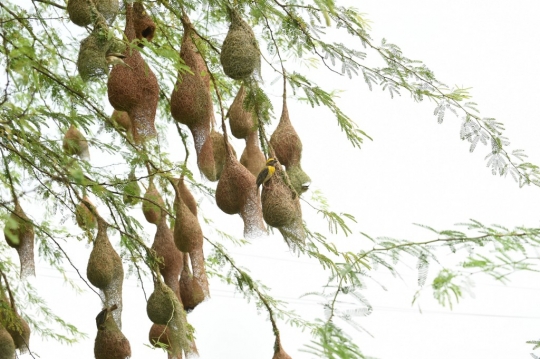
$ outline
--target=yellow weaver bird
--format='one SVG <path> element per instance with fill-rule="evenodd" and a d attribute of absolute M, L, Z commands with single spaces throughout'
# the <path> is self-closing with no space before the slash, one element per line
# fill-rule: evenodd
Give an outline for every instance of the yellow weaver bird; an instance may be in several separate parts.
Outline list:
<path fill-rule="evenodd" d="M 275 166 L 278 162 L 277 159 L 272 157 L 273 158 L 269 158 L 266 162 L 266 167 L 258 174 L 256 182 L 257 186 L 257 188 L 262 184 L 266 183 L 273 175 L 275 171 Z"/>

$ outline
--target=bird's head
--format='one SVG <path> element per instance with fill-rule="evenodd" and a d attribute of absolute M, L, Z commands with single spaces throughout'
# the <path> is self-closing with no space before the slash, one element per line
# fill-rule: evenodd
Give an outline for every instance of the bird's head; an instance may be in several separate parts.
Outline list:
<path fill-rule="evenodd" d="M 266 161 L 266 165 L 269 166 L 275 166 L 278 162 L 276 158 L 272 157 L 270 158 Z"/>

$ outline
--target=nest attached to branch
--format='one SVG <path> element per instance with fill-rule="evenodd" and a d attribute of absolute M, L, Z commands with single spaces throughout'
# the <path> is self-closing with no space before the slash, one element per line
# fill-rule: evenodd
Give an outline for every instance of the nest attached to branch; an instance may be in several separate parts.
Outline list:
<path fill-rule="evenodd" d="M 11 336 L 4 326 L 0 322 L 0 358 L 4 359 L 11 359 L 15 358 L 16 354 L 16 349 L 15 344 Z"/>
<path fill-rule="evenodd" d="M 242 154 L 240 159 L 240 163 L 245 167 L 256 177 L 257 177 L 261 170 L 265 168 L 266 163 L 266 159 L 259 146 L 258 134 L 257 130 L 251 132 L 248 136 L 246 140 L 246 146 Z"/>
<path fill-rule="evenodd" d="M 162 214 L 162 209 L 165 205 L 163 199 L 153 183 L 152 177 L 149 182 L 149 185 L 145 193 L 144 198 L 142 205 L 142 210 L 145 217 L 148 222 L 157 225 L 160 221 Z"/>
<path fill-rule="evenodd" d="M 106 55 L 110 47 L 110 43 L 104 35 L 100 35 L 99 31 L 93 31 L 90 35 L 81 41 L 77 61 L 77 69 L 80 76 L 85 82 L 97 79 L 102 78 L 108 74 L 109 70 L 106 59 Z"/>
<path fill-rule="evenodd" d="M 229 30 L 221 48 L 220 59 L 225 74 L 235 80 L 240 80 L 248 78 L 255 72 L 259 75 L 261 65 L 260 52 L 258 44 L 252 29 L 241 17 L 239 13 L 234 8 L 228 8 L 231 21 Z"/>
<path fill-rule="evenodd" d="M 23 279 L 29 276 L 35 276 L 34 247 L 34 236 L 35 238 L 34 226 L 23 210 L 18 200 L 15 200 L 15 207 L 8 220 L 4 228 L 4 236 L 7 244 L 17 250 L 20 262 L 20 278 Z"/>
<path fill-rule="evenodd" d="M 178 281 L 183 265 L 183 255 L 175 246 L 173 234 L 171 230 L 167 225 L 166 216 L 163 215 L 158 225 L 152 246 L 152 249 L 156 252 L 156 256 L 161 259 L 159 265 L 159 269 L 166 285 L 179 297 L 179 286 Z"/>
<path fill-rule="evenodd" d="M 137 143 L 141 143 L 147 139 L 157 135 L 154 123 L 159 95 L 159 88 L 156 76 L 148 66 L 137 49 L 131 48 L 125 51 L 126 58 L 124 60 L 125 65 L 115 65 L 111 71 L 108 81 L 108 96 L 110 104 L 118 111 L 124 111 L 128 113 L 131 120 L 131 129 L 134 141 Z M 128 40 L 132 43 L 136 38 L 136 34 L 134 26 L 134 12 L 132 4 L 126 4 L 126 23 L 125 34 Z"/>
<path fill-rule="evenodd" d="M 131 357 L 131 351 L 130 344 L 128 340 L 121 331 L 114 318 L 109 312 L 115 308 L 113 305 L 112 308 L 107 308 L 99 314 L 105 316 L 103 323 L 100 323 L 94 346 L 94 354 L 96 359 L 123 359 Z"/>
<path fill-rule="evenodd" d="M 85 195 L 82 201 L 77 205 L 75 209 L 75 213 L 76 221 L 79 227 L 84 230 L 89 230 L 94 229 L 97 225 L 97 218 L 89 207 L 93 208 L 94 212 L 97 211 L 95 207 L 88 197 Z"/>
<path fill-rule="evenodd" d="M 149 42 L 151 42 L 155 34 L 156 26 L 152 18 L 148 14 L 145 9 L 142 2 L 138 2 L 133 3 L 134 17 L 134 26 L 136 37 L 141 41 L 143 37 Z M 143 46 L 141 42 L 139 46 Z"/>
<path fill-rule="evenodd" d="M 239 90 L 229 109 L 228 115 L 229 117 L 229 125 L 232 135 L 239 139 L 243 139 L 249 136 L 254 130 L 255 124 L 252 113 L 244 109 L 244 102 L 246 94 L 245 89 L 243 84 Z"/>
<path fill-rule="evenodd" d="M 193 214 L 193 213 L 184 202 L 182 198 L 175 198 L 176 209 L 176 216 L 174 228 L 174 242 L 179 250 L 185 253 L 190 252 L 196 248 L 201 247 L 203 243 L 203 234 L 197 216 Z"/>
<path fill-rule="evenodd" d="M 101 15 L 108 22 L 112 22 L 119 10 L 119 0 L 68 0 L 67 9 L 70 20 L 77 25 L 84 27 L 96 22 L 98 16 Z M 99 12 L 99 15 L 92 12 L 92 10 L 90 2 L 91 2 L 95 5 L 95 9 Z"/>
<path fill-rule="evenodd" d="M 18 349 L 20 354 L 24 354 L 29 351 L 30 337 L 31 331 L 27 322 L 20 316 L 15 307 L 15 303 L 8 299 L 5 290 L 0 283 L 0 328 L 3 325 L 11 337 L 15 346 L 15 349 Z M 0 358 L 3 358 L 2 353 L 2 340 L 0 337 Z"/>
<path fill-rule="evenodd" d="M 195 255 L 190 258 L 189 253 L 184 253 L 184 263 L 179 282 L 180 288 L 180 293 L 185 310 L 189 313 L 191 311 L 198 305 L 204 301 L 209 297 L 208 281 L 204 267 L 204 256 L 202 262 L 202 264 L 199 256 L 199 251 L 194 251 Z M 190 264 L 194 272 L 197 271 L 197 273 L 191 273 Z"/>
<path fill-rule="evenodd" d="M 78 156 L 82 159 L 86 160 L 90 160 L 90 158 L 88 142 L 82 133 L 72 124 L 65 134 L 63 140 L 63 148 L 64 152 L 68 155 L 74 155 Z"/>

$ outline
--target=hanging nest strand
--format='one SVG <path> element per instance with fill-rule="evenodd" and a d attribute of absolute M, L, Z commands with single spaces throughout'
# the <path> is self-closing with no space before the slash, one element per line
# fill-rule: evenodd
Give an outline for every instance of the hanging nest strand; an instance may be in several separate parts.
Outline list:
<path fill-rule="evenodd" d="M 240 214 L 244 223 L 244 236 L 250 238 L 258 236 L 266 232 L 262 217 L 261 204 L 257 189 L 255 176 L 239 163 L 236 158 L 229 154 L 226 161 L 224 168 L 217 186 L 215 196 L 218 207 L 224 212 L 228 214 Z"/>
<path fill-rule="evenodd" d="M 249 136 L 253 132 L 255 128 L 255 124 L 252 113 L 244 109 L 244 104 L 246 93 L 244 85 L 242 84 L 234 100 L 229 109 L 228 115 L 229 117 L 229 127 L 233 136 L 239 139 L 243 139 Z"/>
<path fill-rule="evenodd" d="M 72 124 L 65 134 L 63 140 L 63 146 L 64 152 L 68 155 L 75 155 L 80 157 L 80 158 L 88 161 L 90 158 L 88 142 L 82 133 Z"/>
<path fill-rule="evenodd" d="M 194 141 L 198 166 L 202 173 L 210 180 L 216 180 L 213 146 L 210 137 L 210 129 L 213 118 L 213 108 L 210 90 L 210 78 L 206 64 L 195 43 L 198 38 L 188 18 L 184 16 L 182 20 L 184 28 L 180 56 L 186 65 L 190 68 L 191 72 L 179 72 L 177 80 L 170 99 L 172 116 L 178 122 L 187 126 L 191 131 Z"/>
<path fill-rule="evenodd" d="M 167 225 L 166 215 L 163 214 L 157 228 L 152 248 L 155 252 L 157 257 L 161 259 L 159 265 L 159 269 L 165 283 L 175 294 L 180 299 L 179 284 L 178 280 L 183 266 L 183 255 L 175 246 L 173 234 L 171 230 Z"/>
<path fill-rule="evenodd" d="M 101 295 L 103 303 L 108 307 L 116 305 L 118 309 L 114 311 L 112 315 L 119 328 L 121 328 L 122 294 L 123 279 L 124 273 L 121 258 L 112 246 L 107 235 L 107 224 L 102 218 L 98 218 L 98 229 L 94 245 L 87 264 L 87 277 L 91 284 L 98 288 L 102 291 Z"/>
<path fill-rule="evenodd" d="M 149 42 L 151 42 L 155 34 L 156 26 L 152 18 L 148 14 L 144 7 L 142 2 L 137 1 L 133 3 L 134 19 L 134 27 L 136 36 L 140 41 L 144 38 Z M 139 42 L 138 46 L 142 47 L 143 44 Z"/>
<path fill-rule="evenodd" d="M 274 174 L 262 187 L 261 197 L 263 217 L 266 223 L 271 226 L 278 228 L 289 246 L 294 249 L 298 245 L 303 245 L 305 241 L 306 235 L 303 225 L 301 207 L 298 195 L 284 182 L 285 174 L 279 163 Z"/>
<path fill-rule="evenodd" d="M 107 22 L 111 22 L 115 17 L 119 9 L 119 0 L 92 0 L 92 3 L 95 4 L 95 8 L 99 13 L 99 15 L 93 13 L 89 0 L 69 0 L 67 6 L 67 10 L 70 20 L 75 24 L 82 27 L 87 26 L 97 21 L 97 16 L 101 15 Z"/>
<path fill-rule="evenodd" d="M 258 135 L 258 131 L 256 130 L 251 132 L 248 136 L 246 140 L 246 146 L 242 154 L 240 159 L 240 163 L 245 167 L 256 177 L 257 177 L 261 170 L 265 168 L 266 163 L 266 159 L 259 146 Z"/>
<path fill-rule="evenodd" d="M 76 206 L 75 211 L 76 222 L 81 229 L 85 230 L 89 230 L 94 229 L 97 225 L 97 219 L 93 212 L 97 213 L 95 207 L 88 197 L 85 195 L 80 203 Z M 92 207 L 93 211 L 90 209 Z"/>
<path fill-rule="evenodd" d="M 148 222 L 157 225 L 160 221 L 162 213 L 162 209 L 165 205 L 163 199 L 153 183 L 152 177 L 149 182 L 149 185 L 145 193 L 144 198 L 142 205 L 142 210 L 145 217 Z"/>
<path fill-rule="evenodd" d="M 230 27 L 221 49 L 220 57 L 220 61 L 223 67 L 225 74 L 235 80 L 240 80 L 249 78 L 254 72 L 260 76 L 260 70 L 261 64 L 259 47 L 252 29 L 241 17 L 239 13 L 233 8 L 228 7 L 228 10 L 231 21 Z"/>
<path fill-rule="evenodd" d="M 116 308 L 115 304 L 102 310 L 98 315 L 96 319 L 96 323 L 98 327 L 98 331 L 96 337 L 94 347 L 94 354 L 96 359 L 123 359 L 131 357 L 131 351 L 130 344 L 128 340 L 121 331 L 114 318 L 111 312 L 113 312 Z"/>
<path fill-rule="evenodd" d="M 120 65 L 115 65 L 111 71 L 108 81 L 108 96 L 110 104 L 118 111 L 124 111 L 128 113 L 131 120 L 131 129 L 133 138 L 135 143 L 139 144 L 152 137 L 157 135 L 154 123 L 159 95 L 159 88 L 156 76 L 148 66 L 137 49 L 129 48 L 124 53 L 125 57 L 124 62 L 126 66 Z M 125 34 L 128 40 L 132 43 L 136 38 L 136 34 L 134 26 L 134 14 L 133 5 L 128 3 L 126 6 L 126 21 Z"/>
<path fill-rule="evenodd" d="M 29 276 L 35 276 L 34 247 L 34 239 L 35 235 L 34 226 L 21 207 L 19 201 L 15 198 L 15 207 L 4 227 L 4 236 L 8 245 L 16 249 L 18 253 L 20 264 L 20 278 L 23 279 Z"/>

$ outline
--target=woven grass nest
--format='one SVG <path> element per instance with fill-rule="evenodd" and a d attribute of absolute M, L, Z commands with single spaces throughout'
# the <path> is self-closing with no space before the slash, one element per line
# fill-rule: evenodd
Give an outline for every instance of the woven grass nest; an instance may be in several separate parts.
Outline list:
<path fill-rule="evenodd" d="M 228 115 L 229 117 L 229 125 L 232 135 L 237 138 L 242 139 L 248 137 L 253 131 L 255 126 L 252 113 L 244 109 L 244 102 L 246 94 L 245 89 L 243 84 L 239 90 L 234 100 L 229 109 Z"/>
<path fill-rule="evenodd" d="M 152 19 L 148 14 L 143 5 L 141 1 L 133 3 L 134 17 L 134 27 L 136 36 L 140 41 L 144 38 L 149 42 L 151 42 L 155 34 L 156 26 Z M 141 42 L 139 46 L 143 46 Z"/>
<path fill-rule="evenodd" d="M 238 12 L 234 8 L 229 8 L 229 13 L 231 20 L 229 30 L 221 48 L 220 59 L 225 74 L 233 79 L 238 80 L 249 78 L 255 71 L 259 73 L 261 64 L 260 57 L 260 52 L 256 38 L 250 26 L 243 20 Z"/>
<path fill-rule="evenodd" d="M 16 350 L 15 344 L 11 336 L 4 326 L 0 322 L 0 359 L 14 359 L 16 354 L 15 350 Z"/>
<path fill-rule="evenodd" d="M 87 207 L 90 206 L 95 211 L 93 212 L 97 211 L 95 207 L 88 197 L 85 195 L 80 203 L 76 206 L 75 211 L 76 222 L 81 229 L 86 230 L 94 229 L 97 225 L 97 221 L 96 217 L 92 211 Z"/>
<path fill-rule="evenodd" d="M 183 252 L 190 252 L 194 249 L 202 246 L 203 240 L 203 234 L 198 219 L 184 202 L 182 198 L 179 190 L 177 192 L 180 196 L 175 199 L 176 209 L 175 207 L 176 215 L 174 230 L 174 242 L 179 250 Z"/>
<path fill-rule="evenodd" d="M 121 331 L 114 319 L 113 315 L 107 315 L 105 321 L 101 325 L 96 336 L 94 347 L 94 354 L 96 359 L 123 359 L 131 357 L 131 352 L 130 343 Z"/>
<path fill-rule="evenodd" d="M 114 281 L 115 277 L 118 277 L 121 272 L 123 277 L 122 263 L 120 257 L 111 244 L 107 235 L 107 227 L 105 223 L 102 219 L 98 219 L 98 229 L 93 248 L 91 252 L 87 266 L 87 277 L 91 284 L 100 289 L 103 290 L 107 289 Z"/>
<path fill-rule="evenodd" d="M 190 257 L 188 253 L 184 253 L 183 264 L 183 268 L 181 274 L 179 283 L 180 287 L 180 293 L 184 309 L 188 312 L 192 311 L 194 308 L 205 300 L 207 296 L 203 287 L 204 285 L 199 278 L 193 275 L 190 266 Z M 207 290 L 207 284 L 206 287 Z"/>
<path fill-rule="evenodd" d="M 249 237 L 255 237 L 266 231 L 264 224 L 262 220 L 261 204 L 257 189 L 255 176 L 239 163 L 236 158 L 229 154 L 226 161 L 224 168 L 217 186 L 215 196 L 218 207 L 224 212 L 228 214 L 240 214 L 244 223 L 244 236 Z"/>
<path fill-rule="evenodd" d="M 265 168 L 266 163 L 266 159 L 259 146 L 258 135 L 257 129 L 249 134 L 246 140 L 246 146 L 242 154 L 240 159 L 240 163 L 245 167 L 256 177 L 257 177 L 261 170 Z"/>
<path fill-rule="evenodd" d="M 131 120 L 128 113 L 124 111 L 120 111 L 114 110 L 111 116 L 111 121 L 116 127 L 129 133 L 131 130 Z"/>
<path fill-rule="evenodd" d="M 214 162 L 215 166 L 215 180 L 217 181 L 220 177 L 222 172 L 225 165 L 227 155 L 226 142 L 223 134 L 212 129 L 210 137 L 212 141 Z M 229 150 L 235 158 L 236 157 L 236 153 L 233 147 L 229 143 Z"/>
<path fill-rule="evenodd" d="M 118 12 L 119 8 L 119 0 L 92 0 L 92 2 L 95 6 L 95 9 L 100 13 L 98 14 L 93 13 L 90 3 L 90 0 L 68 0 L 67 9 L 70 20 L 77 25 L 82 27 L 87 26 L 95 22 L 100 14 L 105 20 L 109 21 L 113 20 Z"/>
<path fill-rule="evenodd" d="M 124 61 L 127 66 L 118 65 L 114 66 L 110 73 L 107 84 L 108 88 L 108 96 L 110 104 L 118 111 L 124 111 L 128 113 L 131 121 L 131 130 L 134 142 L 139 144 L 150 138 L 155 137 L 157 134 L 154 123 L 159 95 L 159 88 L 156 76 L 148 66 L 137 49 L 129 49 L 124 52 L 125 57 Z M 132 4 L 126 4 L 126 20 L 125 35 L 130 42 L 136 39 L 136 35 L 134 24 L 134 12 Z"/>
<path fill-rule="evenodd" d="M 129 205 L 135 205 L 140 201 L 141 191 L 134 173 L 132 170 L 128 177 L 129 182 L 124 186 L 123 191 L 123 200 L 124 204 Z"/>
<path fill-rule="evenodd" d="M 167 225 L 166 215 L 163 215 L 158 225 L 152 246 L 151 248 L 155 251 L 157 257 L 161 259 L 159 265 L 159 269 L 166 285 L 179 297 L 179 285 L 178 281 L 183 265 L 183 255 L 175 246 L 173 234 L 171 230 Z"/>
<path fill-rule="evenodd" d="M 152 346 L 157 347 L 161 347 L 165 346 L 167 348 L 171 346 L 170 336 L 170 327 L 153 323 L 149 332 L 149 341 Z"/>
<path fill-rule="evenodd" d="M 145 193 L 144 198 L 142 205 L 142 210 L 145 217 L 148 222 L 157 225 L 160 221 L 162 214 L 162 209 L 165 205 L 163 199 L 154 184 L 152 179 L 150 179 L 149 185 Z"/>
<path fill-rule="evenodd" d="M 106 60 L 106 54 L 110 47 L 110 43 L 105 36 L 100 35 L 96 30 L 87 37 L 81 41 L 77 61 L 77 69 L 80 76 L 85 82 L 101 78 L 107 75 L 109 72 L 108 66 Z"/>
<path fill-rule="evenodd" d="M 68 155 L 74 155 L 78 156 L 82 159 L 86 160 L 90 160 L 90 158 L 88 142 L 82 133 L 72 124 L 65 134 L 63 140 L 63 148 L 64 152 Z"/>
<path fill-rule="evenodd" d="M 27 322 L 16 312 L 16 324 L 6 328 L 8 332 L 11 336 L 15 345 L 15 348 L 18 349 L 20 354 L 24 354 L 29 351 L 30 339 L 31 330 Z"/>
<path fill-rule="evenodd" d="M 195 216 L 197 216 L 197 203 L 193 195 L 187 187 L 185 183 L 184 177 L 182 177 L 177 180 L 177 186 L 179 191 L 180 197 L 184 203 Z M 174 208 L 176 209 L 177 203 L 178 199 L 179 200 L 178 196 L 175 196 Z"/>
<path fill-rule="evenodd" d="M 34 240 L 35 234 L 34 227 L 30 220 L 25 213 L 17 200 L 16 199 L 14 211 L 11 214 L 4 228 L 4 236 L 8 245 L 16 249 L 18 253 L 20 264 L 20 275 L 21 279 L 31 276 L 35 276 L 34 247 Z"/>

